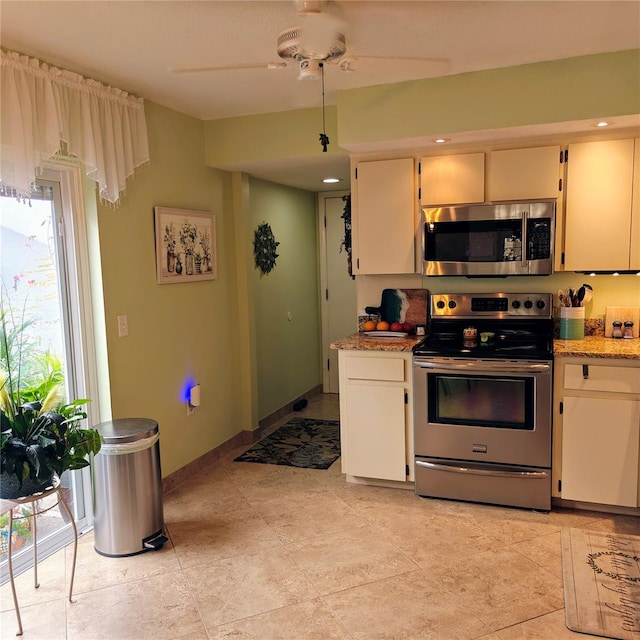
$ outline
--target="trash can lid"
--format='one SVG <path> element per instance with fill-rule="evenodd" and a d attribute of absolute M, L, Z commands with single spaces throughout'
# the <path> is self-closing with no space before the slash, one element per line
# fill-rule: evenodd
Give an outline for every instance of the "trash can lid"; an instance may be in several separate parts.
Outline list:
<path fill-rule="evenodd" d="M 105 444 L 119 444 L 138 441 L 155 435 L 158 431 L 158 424 L 155 420 L 144 418 L 124 418 L 103 422 L 94 427 L 104 439 Z"/>

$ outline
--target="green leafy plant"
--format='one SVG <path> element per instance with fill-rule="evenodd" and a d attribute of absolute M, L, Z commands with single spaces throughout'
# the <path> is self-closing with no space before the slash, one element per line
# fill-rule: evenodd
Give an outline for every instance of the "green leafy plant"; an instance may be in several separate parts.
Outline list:
<path fill-rule="evenodd" d="M 3 475 L 2 497 L 15 497 L 22 494 L 8 495 L 7 491 L 15 491 L 8 479 L 14 477 L 21 492 L 23 485 L 44 487 L 55 475 L 60 476 L 67 470 L 79 469 L 89 465 L 90 455 L 98 453 L 103 440 L 96 429 L 82 428 L 81 423 L 87 417 L 83 408 L 89 400 L 80 398 L 66 403 L 64 395 L 64 376 L 62 364 L 57 356 L 49 352 L 41 353 L 35 344 L 30 341 L 26 332 L 31 322 L 16 322 L 12 312 L 1 303 L 0 308 L 0 471 Z"/>

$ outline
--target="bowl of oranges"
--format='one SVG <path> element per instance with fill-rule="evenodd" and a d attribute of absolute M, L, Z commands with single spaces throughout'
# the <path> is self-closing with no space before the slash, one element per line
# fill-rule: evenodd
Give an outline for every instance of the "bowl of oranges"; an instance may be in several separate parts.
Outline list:
<path fill-rule="evenodd" d="M 408 323 L 394 322 L 390 322 L 379 319 L 368 319 L 363 322 L 361 331 L 366 335 L 374 337 L 406 337 L 413 329 L 412 325 Z"/>

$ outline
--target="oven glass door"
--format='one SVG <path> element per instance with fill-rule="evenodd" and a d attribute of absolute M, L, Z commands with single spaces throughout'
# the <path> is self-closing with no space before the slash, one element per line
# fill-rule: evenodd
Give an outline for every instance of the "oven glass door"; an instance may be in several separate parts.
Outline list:
<path fill-rule="evenodd" d="M 428 377 L 428 422 L 432 424 L 461 425 L 473 427 L 511 429 L 533 431 L 535 425 L 534 412 L 535 385 L 533 377 L 522 377 L 503 375 L 492 376 L 469 373 L 430 373 Z"/>

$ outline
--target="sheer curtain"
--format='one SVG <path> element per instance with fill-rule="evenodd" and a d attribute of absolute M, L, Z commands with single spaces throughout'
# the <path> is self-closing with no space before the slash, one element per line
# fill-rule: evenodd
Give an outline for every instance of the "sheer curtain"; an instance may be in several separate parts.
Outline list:
<path fill-rule="evenodd" d="M 113 204 L 117 204 L 129 178 L 138 167 L 149 160 L 148 140 L 143 100 L 132 96 L 121 90 L 84 77 L 75 73 L 50 66 L 36 59 L 12 51 L 0 51 L 1 121 L 0 187 L 28 199 L 31 185 L 35 181 L 40 165 L 61 150 L 62 143 L 66 144 L 66 153 L 79 159 L 84 166 L 87 174 L 98 183 L 100 199 Z"/>

